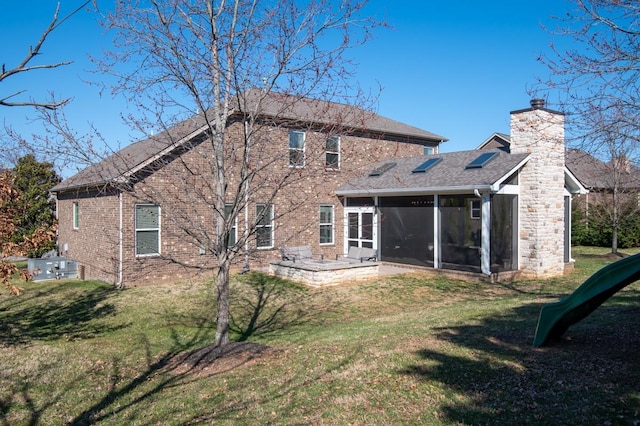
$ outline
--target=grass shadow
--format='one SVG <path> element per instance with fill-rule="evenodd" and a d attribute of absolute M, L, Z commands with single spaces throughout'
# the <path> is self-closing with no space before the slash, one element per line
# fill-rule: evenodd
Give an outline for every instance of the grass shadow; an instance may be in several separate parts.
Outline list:
<path fill-rule="evenodd" d="M 573 424 L 636 424 L 640 418 L 640 401 L 638 397 L 640 378 L 640 361 L 636 355 L 640 342 L 640 333 L 637 328 L 640 294 L 636 291 L 629 291 L 614 298 L 580 323 L 570 328 L 566 337 L 547 347 L 534 349 L 532 341 L 541 304 L 527 304 L 513 309 L 502 315 L 485 318 L 476 324 L 438 329 L 437 339 L 447 350 L 424 348 L 416 353 L 418 361 L 400 372 L 422 380 L 442 383 L 454 396 L 442 406 L 447 421 L 458 424 L 477 424 L 508 425 L 529 423 L 542 424 L 563 424 L 571 417 Z"/>
<path fill-rule="evenodd" d="M 67 291 L 59 292 L 57 287 L 48 287 L 44 289 L 33 288 L 17 297 L 0 299 L 0 345 L 15 345 L 26 344 L 35 340 L 53 340 L 63 338 L 69 340 L 89 338 L 125 327 L 127 325 L 111 325 L 98 321 L 103 318 L 115 315 L 116 311 L 114 306 L 108 299 L 119 290 L 109 284 L 88 285 L 78 282 L 60 284 L 68 287 L 77 286 L 77 292 Z M 59 296 L 61 292 L 64 296 Z"/>
<path fill-rule="evenodd" d="M 240 278 L 240 284 L 231 300 L 231 311 L 230 328 L 237 336 L 238 341 L 246 341 L 253 336 L 259 336 L 283 330 L 302 323 L 309 314 L 308 310 L 304 309 L 304 300 L 309 294 L 308 290 L 285 280 L 258 272 L 250 272 Z"/>

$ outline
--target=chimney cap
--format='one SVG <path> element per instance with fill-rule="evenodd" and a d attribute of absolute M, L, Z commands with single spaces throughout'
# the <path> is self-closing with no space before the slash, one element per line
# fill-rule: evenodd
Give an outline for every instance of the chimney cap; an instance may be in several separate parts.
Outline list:
<path fill-rule="evenodd" d="M 532 109 L 543 109 L 545 106 L 545 100 L 541 98 L 534 98 L 530 100 L 530 104 Z"/>

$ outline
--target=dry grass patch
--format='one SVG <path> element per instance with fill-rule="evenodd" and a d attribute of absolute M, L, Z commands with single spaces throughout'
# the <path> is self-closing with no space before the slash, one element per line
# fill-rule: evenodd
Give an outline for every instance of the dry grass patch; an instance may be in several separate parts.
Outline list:
<path fill-rule="evenodd" d="M 579 262 L 573 275 L 552 280 L 519 282 L 508 285 L 471 284 L 417 274 L 386 278 L 360 285 L 311 290 L 258 274 L 236 276 L 233 283 L 234 343 L 224 348 L 211 347 L 215 332 L 214 292 L 211 283 L 191 282 L 144 286 L 120 291 L 101 283 L 80 281 L 27 283 L 20 298 L 0 297 L 0 424 L 106 425 L 191 424 L 499 424 L 633 424 L 640 420 L 640 364 L 636 355 L 640 340 L 636 326 L 640 293 L 635 285 L 624 289 L 585 320 L 570 328 L 567 338 L 541 350 L 530 347 L 541 305 L 573 290 L 590 274 L 609 260 L 595 253 L 577 254 Z"/>

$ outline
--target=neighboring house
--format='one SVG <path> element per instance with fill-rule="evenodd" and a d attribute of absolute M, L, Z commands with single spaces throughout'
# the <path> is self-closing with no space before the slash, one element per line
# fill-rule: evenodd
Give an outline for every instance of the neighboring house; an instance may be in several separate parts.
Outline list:
<path fill-rule="evenodd" d="M 76 259 L 83 277 L 121 284 L 189 277 L 199 265 L 211 267 L 215 262 L 201 242 L 214 233 L 214 221 L 211 217 L 207 193 L 213 184 L 211 170 L 205 170 L 215 156 L 205 134 L 207 127 L 199 115 L 180 123 L 164 132 L 128 146 L 117 153 L 67 179 L 51 190 L 56 194 L 59 224 L 58 238 L 61 254 Z M 252 137 L 256 143 L 249 155 L 256 166 L 261 168 L 262 181 L 256 183 L 229 237 L 231 244 L 248 228 L 250 221 L 264 214 L 254 237 L 245 247 L 235 248 L 252 254 L 247 263 L 262 264 L 279 258 L 281 247 L 289 245 L 311 245 L 313 253 L 328 258 L 345 253 L 346 225 L 343 203 L 334 190 L 346 181 L 365 172 L 374 163 L 388 157 L 414 157 L 429 152 L 436 152 L 444 137 L 353 107 L 305 98 L 299 99 L 270 93 L 261 103 L 261 127 Z M 239 178 L 232 166 L 242 152 L 246 115 L 241 112 L 254 107 L 251 102 L 259 96 L 258 92 L 247 93 L 247 104 L 235 109 L 226 127 L 228 177 L 230 189 Z M 282 185 L 275 198 L 267 199 L 259 185 Z M 356 240 L 365 246 L 368 242 L 366 216 L 357 225 L 364 229 Z M 178 225 L 194 221 L 190 230 Z"/>
<path fill-rule="evenodd" d="M 625 159 L 618 159 L 619 163 L 605 162 L 583 150 L 572 148 L 565 148 L 565 164 L 568 170 L 580 183 L 586 190 L 581 192 L 574 200 L 579 207 L 584 209 L 588 215 L 589 207 L 603 202 L 610 203 L 609 197 L 615 186 L 620 195 L 628 197 L 634 201 L 639 201 L 638 196 L 640 192 L 640 169 Z M 511 137 L 506 134 L 494 133 L 477 148 L 478 150 L 497 149 L 506 152 L 510 152 Z"/>
<path fill-rule="evenodd" d="M 511 276 L 515 273 L 528 277 L 546 277 L 564 274 L 565 266 L 571 264 L 570 221 L 572 195 L 587 191 L 564 165 L 564 115 L 545 108 L 541 100 L 533 100 L 530 108 L 511 112 L 511 136 L 508 144 L 501 143 L 505 135 L 495 135 L 500 139 L 490 146 L 482 146 L 486 151 L 466 151 L 420 157 L 387 159 L 375 165 L 368 174 L 352 179 L 338 188 L 337 194 L 344 197 L 345 212 L 350 223 L 356 224 L 366 216 L 373 225 L 372 240 L 381 260 L 441 269 L 478 272 L 500 279 L 500 275 Z M 361 245 L 362 241 L 347 239 L 346 245 Z"/>
<path fill-rule="evenodd" d="M 351 246 L 376 248 L 380 261 L 453 271 L 493 280 L 510 279 L 515 275 L 530 277 L 562 276 L 567 265 L 572 265 L 570 233 L 571 196 L 588 192 L 565 165 L 564 115 L 545 108 L 541 100 L 533 100 L 530 108 L 511 112 L 511 131 L 507 150 L 502 146 L 483 146 L 487 151 L 469 151 L 440 154 L 437 149 L 443 137 L 351 107 L 304 99 L 279 117 L 272 131 L 266 128 L 271 144 L 269 148 L 283 159 L 270 165 L 272 173 L 299 164 L 301 172 L 310 172 L 296 185 L 284 188 L 270 206 L 270 218 L 247 251 L 263 254 L 251 262 L 263 264 L 279 257 L 279 248 L 286 245 L 311 245 L 313 252 L 327 258 L 346 253 Z M 134 282 L 146 278 L 172 278 L 187 275 L 186 266 L 203 262 L 203 249 L 185 240 L 185 235 L 163 220 L 175 202 L 188 203 L 190 190 L 170 191 L 177 179 L 176 164 L 195 164 L 207 145 L 196 143 L 203 130 L 196 119 L 188 120 L 158 136 L 131 145 L 115 155 L 54 187 L 58 198 L 59 241 L 64 254 L 77 259 L 85 269 L 85 276 L 115 282 Z M 164 205 L 151 205 L 138 201 L 151 181 L 164 183 L 168 196 Z M 340 128 L 338 144 L 330 143 L 337 133 L 323 133 L 332 118 L 352 114 L 365 117 Z M 303 197 L 298 213 L 277 219 L 277 212 L 297 197 Z M 256 198 L 248 203 L 245 218 L 266 207 Z M 242 129 L 242 118 L 228 123 L 229 138 Z M 181 254 L 181 264 L 164 262 L 164 253 Z M 152 243 L 154 249 L 146 253 L 139 239 Z M 273 97 L 273 111 L 284 97 Z M 136 223 L 136 217 L 160 218 Z M 198 179 L 188 180 L 196 193 Z M 240 220 L 235 231 L 241 232 L 243 225 Z M 174 160 L 157 163 L 164 156 Z M 269 123 L 269 108 L 263 118 Z M 315 150 L 323 155 L 307 155 Z"/>

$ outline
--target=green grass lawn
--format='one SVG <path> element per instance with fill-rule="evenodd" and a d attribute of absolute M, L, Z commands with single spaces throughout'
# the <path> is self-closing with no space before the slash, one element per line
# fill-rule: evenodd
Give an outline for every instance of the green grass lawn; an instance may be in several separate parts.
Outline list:
<path fill-rule="evenodd" d="M 0 423 L 11 425 L 60 424 L 142 424 L 333 424 L 367 425 L 371 424 L 612 425 L 631 425 L 640 423 L 640 337 L 638 330 L 640 292 L 637 284 L 625 288 L 584 320 L 569 329 L 564 339 L 545 348 L 531 348 L 540 307 L 574 290 L 585 278 L 613 259 L 604 250 L 576 248 L 576 270 L 566 277 L 542 281 L 524 281 L 507 284 L 473 284 L 419 274 L 390 277 L 361 284 L 311 290 L 255 273 L 233 277 L 233 343 L 222 351 L 209 348 L 215 333 L 215 296 L 208 282 L 186 282 L 118 290 L 101 282 L 61 281 L 19 284 L 25 289 L 21 296 L 0 295 Z"/>

